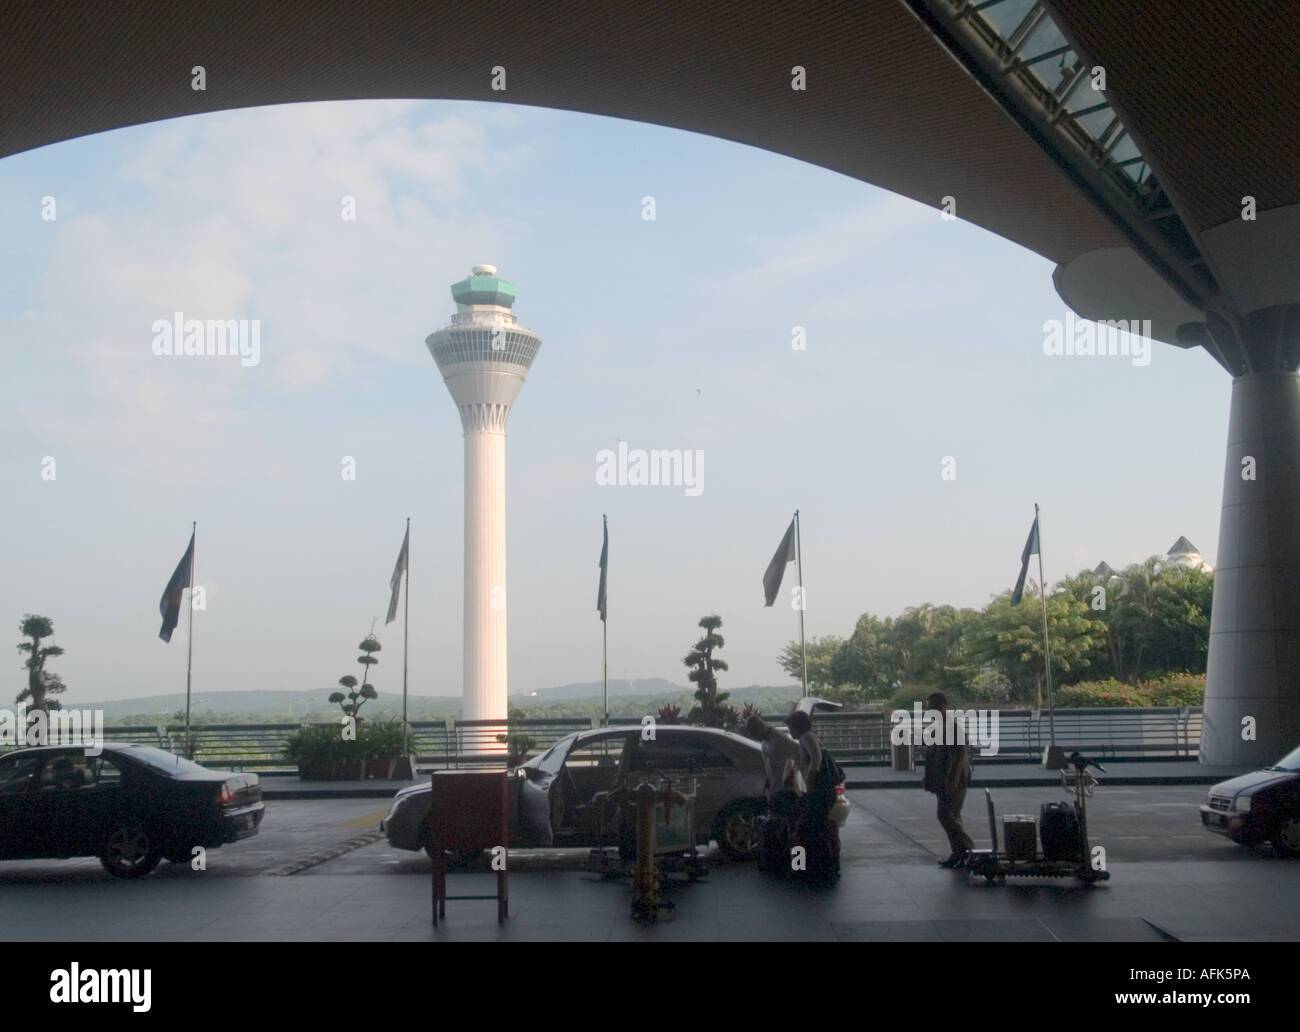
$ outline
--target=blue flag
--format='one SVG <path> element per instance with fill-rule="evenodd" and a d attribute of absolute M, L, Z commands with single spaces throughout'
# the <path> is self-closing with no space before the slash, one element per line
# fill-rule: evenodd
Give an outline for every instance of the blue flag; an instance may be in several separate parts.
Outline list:
<path fill-rule="evenodd" d="M 160 601 L 160 611 L 163 618 L 163 623 L 159 636 L 164 642 L 170 642 L 173 631 L 178 624 L 182 598 L 184 590 L 192 587 L 190 580 L 193 563 L 195 540 L 195 532 L 193 532 L 187 549 L 166 587 Z"/>
<path fill-rule="evenodd" d="M 608 552 L 608 535 L 607 520 L 603 516 L 604 526 L 603 544 L 599 562 L 600 574 L 597 603 L 597 608 L 602 622 L 606 621 L 607 611 L 607 574 Z"/>
<path fill-rule="evenodd" d="M 395 619 L 398 605 L 401 580 L 404 573 L 408 570 L 409 554 L 409 523 L 390 582 L 391 595 L 386 620 L 386 625 L 390 623 Z"/>
<path fill-rule="evenodd" d="M 793 518 L 763 576 L 763 583 L 765 598 L 765 607 L 771 607 L 777 597 L 787 564 L 796 559 L 795 522 Z"/>
<path fill-rule="evenodd" d="M 1011 598 L 1011 605 L 1015 606 L 1020 603 L 1027 574 L 1030 556 L 1039 553 L 1039 542 L 1038 519 L 1036 515 L 1022 554 L 1022 567 Z"/>

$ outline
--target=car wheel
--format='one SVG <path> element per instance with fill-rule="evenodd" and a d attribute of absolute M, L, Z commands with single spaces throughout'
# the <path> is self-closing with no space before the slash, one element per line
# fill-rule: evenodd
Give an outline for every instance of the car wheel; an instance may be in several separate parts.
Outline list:
<path fill-rule="evenodd" d="M 122 878 L 139 878 L 151 872 L 161 860 L 162 854 L 153 837 L 143 825 L 131 820 L 121 820 L 112 827 L 100 857 L 102 865 L 112 875 Z"/>
<path fill-rule="evenodd" d="M 721 851 L 728 860 L 743 861 L 754 859 L 758 848 L 757 817 L 760 807 L 755 801 L 742 800 L 729 803 L 719 814 L 713 827 L 713 838 L 717 841 Z"/>
<path fill-rule="evenodd" d="M 1274 851 L 1279 855 L 1285 857 L 1295 857 L 1300 856 L 1300 815 L 1285 818 L 1280 821 L 1273 836 Z"/>

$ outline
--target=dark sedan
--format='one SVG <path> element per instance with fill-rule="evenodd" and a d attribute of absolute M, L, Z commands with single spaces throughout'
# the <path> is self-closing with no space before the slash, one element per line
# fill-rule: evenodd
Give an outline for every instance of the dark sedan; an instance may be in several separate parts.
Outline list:
<path fill-rule="evenodd" d="M 1199 808 L 1203 825 L 1210 830 L 1227 836 L 1241 844 L 1250 846 L 1269 840 L 1278 854 L 1293 857 L 1300 856 L 1300 747 L 1274 765 L 1215 785 L 1210 790 L 1208 804 Z"/>
<path fill-rule="evenodd" d="M 113 876 L 138 878 L 152 871 L 163 857 L 174 863 L 190 862 L 197 847 L 213 848 L 256 834 L 264 812 L 258 775 L 213 771 L 157 748 L 126 744 L 104 744 L 100 755 L 88 755 L 86 748 L 44 747 L 19 750 L 0 757 L 0 859 L 47 859 L 96 856 Z"/>

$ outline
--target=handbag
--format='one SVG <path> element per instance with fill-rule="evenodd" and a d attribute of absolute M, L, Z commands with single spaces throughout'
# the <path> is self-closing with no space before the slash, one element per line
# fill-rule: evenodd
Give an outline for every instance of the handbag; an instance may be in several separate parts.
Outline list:
<path fill-rule="evenodd" d="M 845 771 L 823 746 L 822 773 L 829 784 L 833 786 L 839 786 L 845 784 L 847 777 Z"/>

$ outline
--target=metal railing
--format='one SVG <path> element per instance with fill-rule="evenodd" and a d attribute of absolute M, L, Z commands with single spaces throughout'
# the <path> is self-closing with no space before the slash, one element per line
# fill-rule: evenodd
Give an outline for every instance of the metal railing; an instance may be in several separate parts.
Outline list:
<path fill-rule="evenodd" d="M 1202 707 L 1163 707 L 1155 708 L 1068 708 L 1054 711 L 1055 743 L 1071 750 L 1077 749 L 1102 758 L 1147 758 L 1155 756 L 1193 759 L 1198 755 L 1203 715 Z M 869 763 L 890 761 L 892 723 L 886 711 L 819 713 L 812 718 L 818 736 L 837 759 Z M 1039 756 L 1053 737 L 1047 710 L 998 710 L 998 758 L 1030 758 Z M 983 758 L 978 749 L 971 750 L 976 761 Z"/>
<path fill-rule="evenodd" d="M 1061 709 L 1054 712 L 1056 744 L 1102 758 L 1197 757 L 1204 713 L 1201 707 Z M 418 770 L 503 764 L 507 758 L 539 755 L 568 734 L 593 727 L 587 716 L 497 721 L 411 721 L 413 762 Z M 271 774 L 295 772 L 296 765 L 283 759 L 289 736 L 303 726 L 295 723 L 206 725 L 191 727 L 195 761 L 206 766 Z M 814 715 L 814 728 L 826 747 L 842 762 L 890 763 L 892 722 L 887 711 L 869 710 Z M 1050 739 L 1047 711 L 998 710 L 998 757 L 1030 759 L 1039 755 Z M 183 725 L 159 726 L 111 726 L 104 728 L 105 741 L 153 745 L 182 755 L 185 751 Z M 642 723 L 638 717 L 611 717 L 611 725 L 631 728 Z M 784 720 L 784 714 L 765 718 L 775 723 Z M 0 753 L 15 747 L 11 744 L 0 743 Z M 976 761 L 982 760 L 978 749 L 971 750 Z"/>

